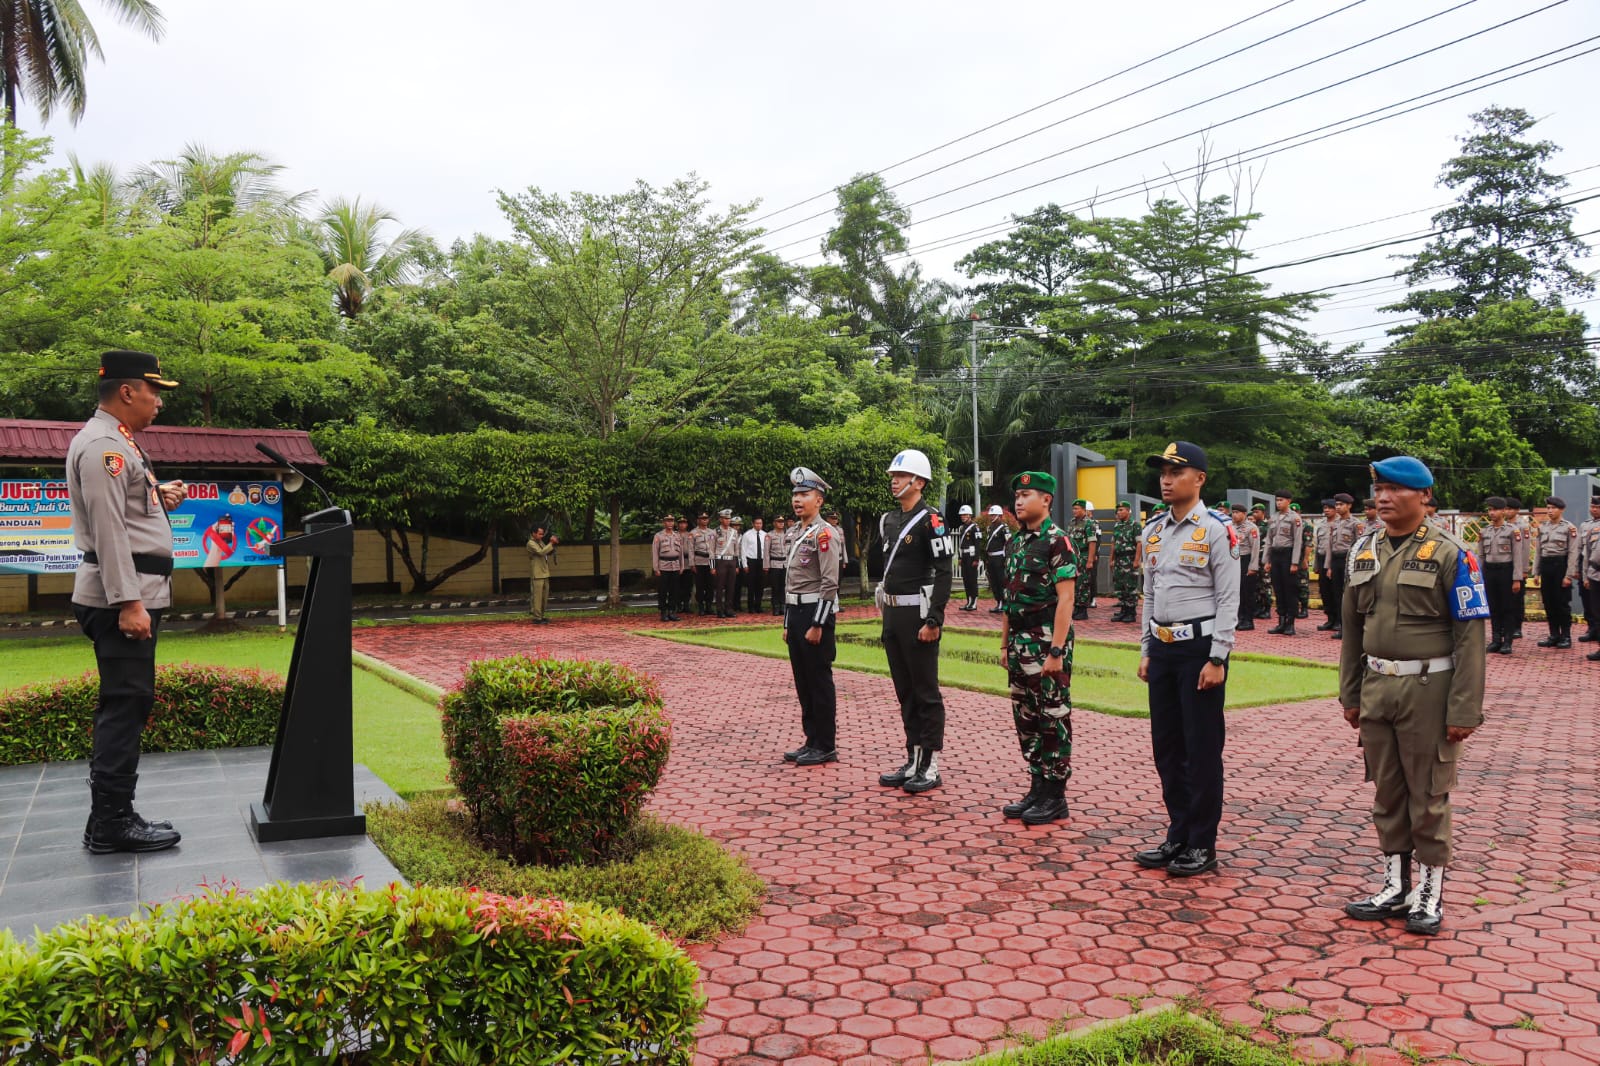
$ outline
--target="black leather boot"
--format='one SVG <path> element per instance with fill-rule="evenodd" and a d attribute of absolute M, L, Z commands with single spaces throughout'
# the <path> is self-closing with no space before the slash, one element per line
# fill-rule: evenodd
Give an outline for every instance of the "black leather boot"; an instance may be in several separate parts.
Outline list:
<path fill-rule="evenodd" d="M 919 794 L 939 787 L 942 783 L 938 766 L 938 752 L 919 748 L 915 771 L 902 785 L 903 790 L 912 794 Z"/>
<path fill-rule="evenodd" d="M 1363 921 L 1380 921 L 1406 916 L 1411 908 L 1411 855 L 1407 853 L 1386 853 L 1384 857 L 1384 882 L 1382 888 L 1371 897 L 1346 904 L 1344 910 L 1349 917 Z"/>
<path fill-rule="evenodd" d="M 1032 775 L 1029 791 L 1019 800 L 1005 805 L 1001 808 L 1003 816 L 1007 818 L 1020 818 L 1040 797 L 1042 778 L 1037 775 Z"/>
<path fill-rule="evenodd" d="M 1187 850 L 1187 846 L 1181 842 L 1165 841 L 1156 848 L 1135 852 L 1134 859 L 1140 865 L 1148 869 L 1164 869 L 1180 854 Z"/>
<path fill-rule="evenodd" d="M 897 769 L 880 774 L 878 782 L 882 787 L 901 787 L 916 773 L 922 749 L 918 746 L 908 746 L 905 763 Z"/>
<path fill-rule="evenodd" d="M 178 844 L 182 836 L 167 823 L 163 829 L 148 823 L 133 810 L 131 791 L 113 791 L 103 788 L 94 788 L 91 814 L 86 829 L 86 845 L 93 854 L 105 854 L 115 852 L 148 852 L 162 850 Z"/>
<path fill-rule="evenodd" d="M 1572 648 L 1572 643 L 1570 635 L 1570 624 L 1561 626 L 1555 648 L 1564 650 Z"/>
<path fill-rule="evenodd" d="M 1019 816 L 1025 825 L 1040 825 L 1067 818 L 1069 813 L 1067 803 L 1064 798 L 1065 781 L 1055 780 L 1046 780 L 1041 787 L 1041 796 Z"/>
<path fill-rule="evenodd" d="M 1074 620 L 1086 620 L 1088 617 L 1088 607 L 1075 607 L 1070 618 Z"/>

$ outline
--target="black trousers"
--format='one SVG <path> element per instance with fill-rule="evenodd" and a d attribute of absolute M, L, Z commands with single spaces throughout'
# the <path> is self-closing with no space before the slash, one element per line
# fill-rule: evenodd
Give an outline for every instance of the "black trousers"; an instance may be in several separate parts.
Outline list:
<path fill-rule="evenodd" d="M 1293 621 L 1297 615 L 1299 573 L 1290 573 L 1290 568 L 1293 563 L 1293 552 L 1289 549 L 1272 549 L 1269 556 L 1272 572 L 1270 576 L 1274 602 L 1279 618 L 1288 621 Z"/>
<path fill-rule="evenodd" d="M 1005 569 L 1003 556 L 986 555 L 983 560 L 990 589 L 997 606 L 1003 602 L 1003 591 L 1005 587 Z"/>
<path fill-rule="evenodd" d="M 1563 587 L 1562 582 L 1567 574 L 1567 560 L 1565 556 L 1541 558 L 1538 562 L 1541 581 L 1541 596 L 1551 636 L 1560 636 L 1570 629 L 1572 618 L 1570 598 L 1570 587 Z"/>
<path fill-rule="evenodd" d="M 675 594 L 675 610 L 679 612 L 687 612 L 691 600 L 691 596 L 695 583 L 695 569 L 690 565 L 677 575 Z"/>
<path fill-rule="evenodd" d="M 1197 688 L 1199 676 L 1212 650 L 1210 637 L 1172 644 L 1155 643 L 1150 650 L 1148 689 L 1153 754 L 1169 819 L 1167 840 L 1192 847 L 1215 848 L 1223 801 L 1223 754 L 1226 732 L 1224 710 L 1225 684 L 1203 691 Z"/>
<path fill-rule="evenodd" d="M 1241 586 L 1238 616 L 1238 624 L 1242 625 L 1253 622 L 1257 610 L 1258 588 L 1260 577 L 1259 571 L 1246 571 L 1241 568 Z"/>
<path fill-rule="evenodd" d="M 93 643 L 100 682 L 99 693 L 93 724 L 93 744 L 90 764 L 91 782 L 95 792 L 131 802 L 137 781 L 141 738 L 155 703 L 155 654 L 162 609 L 150 610 L 151 636 L 146 640 L 132 640 L 122 635 L 119 625 L 120 609 L 91 607 L 74 604 L 73 610 L 82 631 Z"/>
<path fill-rule="evenodd" d="M 739 574 L 738 562 L 729 558 L 714 561 L 715 603 L 716 611 L 720 614 L 731 614 L 737 602 L 735 588 Z"/>
<path fill-rule="evenodd" d="M 1600 623 L 1597 623 L 1597 610 L 1600 610 L 1600 582 L 1591 581 L 1590 585 L 1581 590 L 1581 602 L 1584 612 L 1587 634 L 1600 634 Z"/>
<path fill-rule="evenodd" d="M 1326 572 L 1321 578 L 1321 590 L 1325 612 L 1329 621 L 1337 628 L 1342 628 L 1342 603 L 1348 557 L 1347 552 L 1330 555 L 1330 563 Z"/>
<path fill-rule="evenodd" d="M 1522 592 L 1514 595 L 1514 599 L 1512 611 L 1514 619 L 1514 631 L 1520 631 L 1524 625 L 1528 587 L 1525 579 Z"/>
<path fill-rule="evenodd" d="M 807 642 L 805 636 L 816 614 L 816 604 L 787 605 L 784 625 L 786 642 L 800 708 L 805 745 L 819 751 L 833 751 L 836 747 L 836 693 L 832 672 L 836 651 L 834 622 L 831 618 L 824 626 L 820 643 L 813 645 Z"/>
<path fill-rule="evenodd" d="M 696 594 L 696 605 L 700 613 L 705 614 L 711 613 L 714 601 L 713 584 L 713 572 L 710 564 L 696 564 L 694 571 L 694 579 Z"/>
<path fill-rule="evenodd" d="M 786 584 L 786 567 L 778 566 L 769 568 L 766 572 L 772 601 L 771 613 L 775 616 L 782 616 L 784 609 L 784 600 Z"/>
<path fill-rule="evenodd" d="M 681 577 L 680 571 L 663 571 L 657 581 L 657 596 L 658 610 L 662 613 L 675 612 Z"/>
<path fill-rule="evenodd" d="M 964 558 L 961 562 L 961 574 L 965 598 L 969 601 L 975 601 L 979 596 L 978 575 L 978 565 L 976 559 L 968 559 Z"/>
<path fill-rule="evenodd" d="M 745 582 L 747 610 L 752 613 L 757 613 L 761 611 L 763 594 L 765 587 L 764 570 L 762 561 L 746 559 Z"/>
<path fill-rule="evenodd" d="M 1514 568 L 1512 562 L 1482 563 L 1482 571 L 1490 616 L 1491 643 L 1498 643 L 1508 638 L 1515 627 L 1514 605 L 1512 589 Z"/>
<path fill-rule="evenodd" d="M 923 642 L 916 638 L 923 624 L 920 606 L 900 607 L 888 606 L 883 609 L 881 640 L 884 646 L 892 680 L 901 713 L 907 748 L 918 746 L 931 751 L 942 751 L 946 713 L 938 681 L 939 641 Z"/>

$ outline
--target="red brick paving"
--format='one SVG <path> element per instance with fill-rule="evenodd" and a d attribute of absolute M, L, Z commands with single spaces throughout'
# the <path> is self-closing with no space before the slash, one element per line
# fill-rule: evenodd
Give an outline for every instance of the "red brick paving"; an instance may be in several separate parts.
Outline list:
<path fill-rule="evenodd" d="M 1032 829 L 1001 819 L 996 807 L 1026 787 L 1005 700 L 949 688 L 944 788 L 917 798 L 876 786 L 876 773 L 897 761 L 901 732 L 888 678 L 838 671 L 841 763 L 807 770 L 782 766 L 776 755 L 800 740 L 787 663 L 627 634 L 650 620 L 607 618 L 535 627 L 514 623 L 356 630 L 356 647 L 437 684 L 454 684 L 468 660 L 522 651 L 617 660 L 659 677 L 675 724 L 673 757 L 652 805 L 661 816 L 708 832 L 744 854 L 771 887 L 764 911 L 742 934 L 694 949 L 709 1002 L 697 1063 L 869 1063 L 960 1059 L 1008 1040 L 1189 997 L 1308 1060 L 1344 1058 L 1377 1066 L 1448 1056 L 1518 1066 L 1600 1063 L 1600 810 L 1595 774 L 1600 666 L 1524 641 L 1513 658 L 1490 657 L 1486 727 L 1467 744 L 1456 801 L 1456 859 L 1448 879 L 1446 933 L 1429 941 L 1344 918 L 1340 906 L 1372 884 L 1374 841 L 1355 738 L 1331 700 L 1230 712 L 1227 798 L 1218 875 L 1181 882 L 1136 867 L 1127 856 L 1165 829 L 1144 721 L 1078 711 L 1070 821 Z M 1335 661 L 1339 645 L 1306 625 L 1294 639 L 1243 633 L 1240 648 Z M 1134 629 L 1091 619 L 1079 636 L 1130 639 Z M 983 611 L 961 624 L 993 626 Z"/>

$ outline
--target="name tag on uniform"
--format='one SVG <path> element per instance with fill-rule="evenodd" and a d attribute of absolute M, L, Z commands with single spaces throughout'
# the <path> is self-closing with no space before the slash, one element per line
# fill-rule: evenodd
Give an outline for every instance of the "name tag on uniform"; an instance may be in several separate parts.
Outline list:
<path fill-rule="evenodd" d="M 1412 559 L 1405 562 L 1402 566 L 1402 571 L 1418 571 L 1436 574 L 1440 568 L 1439 561 L 1429 560 Z"/>

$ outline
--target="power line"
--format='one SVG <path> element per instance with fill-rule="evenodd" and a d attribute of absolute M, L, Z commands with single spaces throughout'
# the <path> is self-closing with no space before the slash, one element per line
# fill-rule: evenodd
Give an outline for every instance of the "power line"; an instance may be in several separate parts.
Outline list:
<path fill-rule="evenodd" d="M 1298 0 L 1281 0 L 1271 6 L 1212 32 L 1071 90 L 1063 94 L 1013 114 L 875 171 L 881 175 L 955 145 L 1055 104 L 1188 49 L 1292 4 Z M 757 223 L 838 192 L 846 186 L 841 185 L 756 217 L 751 223 Z"/>

